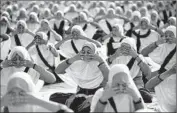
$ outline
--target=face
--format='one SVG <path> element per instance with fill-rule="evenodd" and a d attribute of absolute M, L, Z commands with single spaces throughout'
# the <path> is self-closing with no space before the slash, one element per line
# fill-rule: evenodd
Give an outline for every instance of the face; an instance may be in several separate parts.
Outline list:
<path fill-rule="evenodd" d="M 176 26 L 175 22 L 176 24 L 175 20 L 170 18 L 168 22 L 170 26 L 171 25 L 175 25 Z"/>
<path fill-rule="evenodd" d="M 72 32 L 72 36 L 74 39 L 78 39 L 79 35 L 80 35 L 80 31 L 78 30 L 73 30 Z"/>
<path fill-rule="evenodd" d="M 144 8 L 140 10 L 141 16 L 146 16 L 146 10 Z"/>
<path fill-rule="evenodd" d="M 113 26 L 112 32 L 113 36 L 119 36 L 120 35 L 119 28 L 117 27 L 118 28 L 114 27 Z"/>
<path fill-rule="evenodd" d="M 25 91 L 19 88 L 16 87 L 14 88 L 10 91 L 8 92 L 9 96 L 10 94 L 13 100 L 14 98 L 13 104 L 12 102 L 13 106 L 19 107 L 17 106 L 20 106 L 24 104 L 23 100 L 20 99 L 20 97 L 23 97 L 25 92 Z"/>
<path fill-rule="evenodd" d="M 33 15 L 31 15 L 30 14 L 29 19 L 31 22 L 35 22 L 35 19 Z"/>
<path fill-rule="evenodd" d="M 83 47 L 82 51 L 81 49 L 81 54 L 83 58 L 83 60 L 88 62 L 92 60 L 92 57 L 90 56 L 94 55 L 94 52 L 91 48 L 87 47 Z"/>
<path fill-rule="evenodd" d="M 134 16 L 133 19 L 134 22 L 136 22 L 140 21 L 140 18 L 138 16 Z"/>
<path fill-rule="evenodd" d="M 152 13 L 151 16 L 151 20 L 156 20 L 157 16 L 155 13 Z"/>
<path fill-rule="evenodd" d="M 141 22 L 141 29 L 146 30 L 148 27 L 148 22 L 144 20 L 142 21 Z"/>
<path fill-rule="evenodd" d="M 131 18 L 132 14 L 129 10 L 128 12 L 127 10 L 126 17 Z"/>
<path fill-rule="evenodd" d="M 21 33 L 19 34 L 24 33 L 25 27 L 21 24 L 20 23 L 17 27 L 18 34 L 19 33 Z"/>
<path fill-rule="evenodd" d="M 41 26 L 42 30 L 47 31 L 48 31 L 49 26 L 48 23 L 43 21 L 41 24 Z"/>
<path fill-rule="evenodd" d="M 127 89 L 128 85 L 126 82 L 126 81 L 119 79 L 121 78 L 119 77 L 124 78 L 128 80 L 126 77 L 127 77 L 126 73 L 120 72 L 122 73 L 116 73 L 118 74 L 114 75 L 112 82 L 112 87 L 117 87 L 119 89 L 120 93 L 124 93 Z"/>
<path fill-rule="evenodd" d="M 24 63 L 24 59 L 19 55 L 16 53 L 12 59 L 11 60 L 11 61 L 14 66 L 14 67 L 18 68 L 22 67 Z"/>
<path fill-rule="evenodd" d="M 131 10 L 132 8 L 132 11 L 136 11 L 136 6 L 132 6 Z"/>
<path fill-rule="evenodd" d="M 33 38 L 35 38 L 36 45 L 41 45 L 46 43 L 46 41 L 42 38 L 40 37 L 42 36 L 37 35 Z"/>
<path fill-rule="evenodd" d="M 131 51 L 131 46 L 130 45 L 126 43 L 122 43 L 121 46 L 121 52 L 124 56 L 128 56 L 129 54 L 130 49 Z"/>
<path fill-rule="evenodd" d="M 62 15 L 59 11 L 56 15 L 56 18 L 60 20 L 62 17 Z"/>
<path fill-rule="evenodd" d="M 175 36 L 173 32 L 171 31 L 166 31 L 165 34 L 165 39 L 167 43 L 172 44 L 175 38 Z"/>

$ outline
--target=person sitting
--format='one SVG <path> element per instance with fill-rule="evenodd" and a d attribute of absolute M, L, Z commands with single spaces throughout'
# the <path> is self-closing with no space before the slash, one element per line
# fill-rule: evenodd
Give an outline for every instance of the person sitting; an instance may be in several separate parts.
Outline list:
<path fill-rule="evenodd" d="M 7 90 L 6 94 L 1 97 L 1 106 L 3 106 L 6 108 L 4 112 L 25 112 L 52 112 L 61 113 L 61 111 L 66 112 L 73 112 L 72 110 L 68 108 L 64 105 L 44 99 L 41 97 L 38 91 L 36 91 L 35 85 L 32 80 L 29 74 L 28 74 L 24 72 L 15 72 L 17 73 L 13 73 L 13 75 L 9 78 L 7 86 Z"/>
<path fill-rule="evenodd" d="M 121 112 L 135 112 L 136 110 L 143 109 L 145 108 L 144 101 L 143 101 L 141 96 L 140 93 L 135 85 L 131 76 L 129 70 L 127 66 L 123 64 L 117 64 L 115 65 L 114 65 L 110 68 L 108 77 L 109 77 L 107 85 L 104 89 L 102 88 L 98 90 L 97 91 L 93 97 L 91 105 L 91 112 L 116 112 L 114 113 Z"/>
<path fill-rule="evenodd" d="M 97 50 L 97 49 L 96 45 L 90 42 L 88 42 L 84 44 L 81 51 L 76 55 L 75 56 L 68 59 L 59 64 L 55 71 L 58 74 L 60 74 L 59 77 L 68 84 L 74 87 L 78 87 L 78 90 L 75 97 L 70 97 L 68 101 L 70 104 L 67 105 L 75 111 L 76 112 L 89 112 L 89 106 L 86 106 L 89 104 L 91 96 L 89 95 L 93 95 L 96 92 L 98 88 L 103 87 L 104 87 L 107 81 L 108 69 L 109 68 L 105 60 L 101 57 L 100 56 Z M 86 109 L 82 109 L 82 107 L 84 108 Z M 85 99 L 86 97 L 87 99 L 87 100 Z M 84 103 L 82 102 L 85 101 Z M 84 106 L 85 104 L 85 108 Z"/>
<path fill-rule="evenodd" d="M 172 68 L 161 74 L 158 74 L 154 77 L 149 80 L 146 84 L 146 88 L 147 88 L 152 91 L 156 90 L 155 91 L 155 94 L 157 98 L 157 101 L 159 105 L 159 111 L 162 112 L 175 112 L 176 110 L 176 98 L 175 100 L 176 96 L 176 63 Z"/>

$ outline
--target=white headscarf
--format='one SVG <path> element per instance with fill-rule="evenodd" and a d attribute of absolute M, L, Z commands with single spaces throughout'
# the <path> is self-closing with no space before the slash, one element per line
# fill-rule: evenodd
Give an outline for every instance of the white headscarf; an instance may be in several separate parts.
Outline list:
<path fill-rule="evenodd" d="M 29 18 L 30 17 L 34 18 L 35 22 L 34 23 L 29 21 L 28 23 L 27 21 L 27 25 L 30 31 L 35 32 L 36 32 L 36 31 L 39 27 L 39 20 L 37 14 L 38 13 L 32 12 L 29 14 Z"/>
<path fill-rule="evenodd" d="M 80 35 L 87 37 L 85 33 L 81 27 L 82 26 L 76 25 L 72 27 L 71 32 L 74 31 L 79 31 L 80 33 Z"/>
<path fill-rule="evenodd" d="M 134 90 L 139 97 L 142 98 L 140 94 L 140 93 L 135 85 L 131 76 L 129 70 L 127 66 L 123 64 L 117 64 L 113 66 L 112 66 L 109 71 L 108 79 L 108 83 L 107 83 L 109 87 L 113 87 L 112 86 L 113 77 L 116 76 L 114 75 L 119 76 L 119 79 L 123 81 Z M 117 109 L 117 111 L 122 112 L 134 112 L 135 110 L 132 97 L 128 94 L 122 93 L 124 94 L 118 94 L 115 96 L 113 96 L 114 101 Z M 102 95 L 104 90 L 102 89 L 101 89 L 97 90 L 97 91 L 93 97 L 91 105 L 91 112 L 93 112 L 99 99 Z M 109 102 L 105 107 L 104 112 L 114 112 L 114 111 L 111 105 L 110 104 Z M 125 73 L 126 76 L 121 76 L 115 74 L 118 74 L 119 73 Z"/>
<path fill-rule="evenodd" d="M 141 15 L 139 11 L 134 11 L 132 15 L 132 17 L 133 19 L 136 15 L 140 20 L 141 16 Z M 133 21 L 133 22 L 136 27 L 139 23 L 139 21 Z"/>
<path fill-rule="evenodd" d="M 0 34 L 6 34 L 7 28 L 8 28 L 7 24 L 9 21 L 7 17 L 6 16 L 2 16 L 0 21 L 3 22 L 5 21 L 6 25 L 1 25 L 0 28 Z"/>
<path fill-rule="evenodd" d="M 65 12 L 65 18 L 66 18 L 71 21 L 78 16 L 78 13 L 75 5 L 73 4 L 72 4 L 67 8 L 66 8 L 64 12 Z M 73 8 L 74 9 L 71 13 L 70 9 Z"/>
<path fill-rule="evenodd" d="M 121 56 L 117 57 L 114 61 L 113 59 L 112 65 L 119 64 L 123 64 L 127 65 L 132 58 L 132 56 Z M 131 75 L 133 79 L 139 74 L 140 70 L 140 67 L 136 64 L 139 62 L 135 61 L 133 66 L 132 67 L 130 71 L 131 73 Z M 136 48 L 136 44 L 135 39 L 131 38 L 126 38 L 122 40 L 121 44 L 124 43 L 126 43 L 130 45 L 132 49 L 135 49 L 133 50 L 137 51 Z M 141 58 L 142 60 L 143 58 L 143 56 L 139 55 Z"/>
<path fill-rule="evenodd" d="M 25 28 L 23 29 L 27 29 L 27 25 L 25 21 L 23 20 L 19 20 L 17 23 L 16 29 L 17 27 L 17 26 L 21 25 Z"/>
<path fill-rule="evenodd" d="M 162 64 L 164 61 L 167 55 L 175 48 L 176 44 L 171 44 L 166 43 L 159 45 L 154 51 L 149 54 L 149 56 L 152 60 L 160 65 L 162 65 Z M 170 69 L 176 62 L 176 58 L 175 58 L 176 56 L 174 55 L 170 61 L 166 66 L 165 68 Z M 170 26 L 166 28 L 165 31 L 165 32 L 168 31 L 172 31 L 175 36 L 176 39 L 176 27 L 174 26 Z"/>
<path fill-rule="evenodd" d="M 9 79 L 7 87 L 7 93 L 11 91 L 14 88 L 19 88 L 28 93 L 34 93 L 35 91 L 35 86 L 32 80 L 28 74 L 24 72 L 17 72 L 13 74 Z M 9 112 L 35 112 L 35 106 L 33 105 L 28 104 L 24 104 L 17 107 L 18 106 L 8 106 Z"/>
<path fill-rule="evenodd" d="M 26 67 L 22 67 L 18 68 L 14 67 L 10 67 L 6 68 L 3 68 L 1 72 L 1 87 L 3 88 L 2 91 L 3 94 L 5 90 L 6 91 L 7 80 L 8 80 L 11 75 L 15 72 L 19 72 L 24 71 Z M 9 60 L 10 60 L 17 54 L 21 57 L 26 60 L 32 61 L 32 60 L 28 52 L 24 47 L 20 46 L 17 46 L 13 48 L 7 58 Z M 29 73 L 31 77 L 35 84 L 36 82 L 37 84 L 38 78 L 39 80 L 39 75 L 35 70 L 31 69 L 29 69 L 28 73 Z"/>
<path fill-rule="evenodd" d="M 160 84 L 155 87 L 155 91 L 158 102 L 160 106 L 160 112 L 175 112 L 176 110 L 176 74 L 177 73 L 173 74 L 160 83 Z"/>
<path fill-rule="evenodd" d="M 77 84 L 78 85 L 82 88 L 91 89 L 97 88 L 101 84 L 103 80 L 103 76 L 102 73 L 98 67 L 99 62 L 97 61 L 89 61 L 89 62 L 81 60 L 78 60 L 73 63 L 65 70 L 66 72 Z M 96 53 L 97 55 L 97 49 L 96 45 L 90 42 L 88 42 L 84 44 L 82 48 L 86 47 L 86 46 L 93 50 L 95 55 Z M 62 75 L 65 76 L 67 75 Z"/>

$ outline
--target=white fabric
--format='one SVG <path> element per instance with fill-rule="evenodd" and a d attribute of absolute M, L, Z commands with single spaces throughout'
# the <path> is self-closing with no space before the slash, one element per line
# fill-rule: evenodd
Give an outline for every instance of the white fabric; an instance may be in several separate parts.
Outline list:
<path fill-rule="evenodd" d="M 1 49 L 0 47 L 1 51 L 1 55 L 0 59 L 3 60 L 5 60 L 8 55 L 10 49 L 11 43 L 11 38 L 9 36 L 9 39 L 5 41 L 1 42 Z"/>
<path fill-rule="evenodd" d="M 92 26 L 91 24 L 87 24 L 87 27 L 85 31 L 84 31 L 86 34 L 88 38 L 92 38 L 96 31 L 97 31 L 96 27 Z"/>
<path fill-rule="evenodd" d="M 40 25 L 38 24 L 40 23 L 27 23 L 28 29 L 34 33 L 38 30 Z"/>
<path fill-rule="evenodd" d="M 7 80 L 8 82 L 9 76 L 10 78 L 12 74 L 16 72 L 23 71 L 24 71 L 26 67 L 17 68 L 15 67 L 10 67 L 6 68 L 3 68 L 1 71 L 1 93 L 4 94 L 6 90 L 7 84 Z M 25 50 L 26 49 L 20 46 L 18 46 L 13 49 L 12 50 L 8 57 L 8 60 L 12 59 L 15 54 L 16 53 L 22 57 L 22 58 L 26 60 L 30 60 L 31 62 L 31 59 L 28 52 Z M 34 83 L 36 84 L 38 82 L 39 78 L 39 76 L 40 76 L 38 72 L 32 69 L 29 69 L 28 73 L 31 77 Z"/>
<path fill-rule="evenodd" d="M 176 110 L 176 74 L 174 74 L 170 76 L 163 81 L 157 86 L 155 87 L 155 91 L 159 105 L 160 105 L 160 111 L 163 112 L 175 112 Z"/>
<path fill-rule="evenodd" d="M 13 88 L 17 88 L 16 87 L 21 89 L 25 91 L 25 92 L 32 93 L 36 92 L 35 90 L 35 86 L 33 82 L 29 76 L 29 75 L 23 72 L 17 72 L 13 74 L 9 80 L 8 85 L 8 92 L 12 90 Z M 8 106 L 9 112 L 35 112 L 36 108 L 36 106 L 34 105 L 26 104 L 22 104 L 24 105 L 16 106 Z"/>
<path fill-rule="evenodd" d="M 74 56 L 75 54 L 76 56 L 76 54 L 73 48 L 72 49 L 71 40 L 69 40 L 67 41 L 60 46 L 60 51 L 59 51 L 63 56 L 64 54 L 64 57 L 70 58 Z M 80 51 L 85 43 L 89 41 L 79 39 L 77 40 L 73 40 L 74 43 L 78 51 Z"/>
<path fill-rule="evenodd" d="M 154 50 L 154 51 L 149 54 L 149 57 L 155 62 L 161 65 L 162 65 L 162 64 L 169 53 L 175 48 L 176 44 L 171 44 L 165 43 L 160 45 Z"/>
<path fill-rule="evenodd" d="M 124 80 L 129 86 L 130 84 L 130 88 L 131 86 L 134 91 L 135 89 L 135 91 L 140 98 L 141 96 L 138 90 L 133 81 L 129 72 L 129 70 L 127 66 L 122 64 L 119 64 L 112 66 L 110 69 L 108 77 L 109 77 L 108 80 L 108 84 L 110 88 L 112 86 L 112 82 L 113 78 L 116 74 L 121 73 L 121 72 L 126 73 L 127 77 L 124 77 L 120 76 L 120 80 L 121 78 L 123 82 Z M 115 96 L 113 96 L 113 98 L 115 102 L 118 112 L 134 112 L 135 110 L 132 97 L 130 95 L 126 94 L 118 94 Z M 102 88 L 98 90 L 97 91 L 93 97 L 92 99 L 91 108 L 91 112 L 93 112 L 96 106 L 98 101 L 101 97 L 103 93 L 103 89 Z M 106 108 L 102 111 L 105 112 L 114 112 L 113 108 L 111 107 L 109 103 L 104 107 Z"/>
<path fill-rule="evenodd" d="M 160 38 L 159 34 L 155 31 L 154 30 L 151 30 L 151 34 L 147 37 L 146 38 L 142 38 L 140 40 L 141 41 L 140 53 L 144 48 L 156 41 Z M 140 35 L 144 35 L 145 33 L 144 34 L 142 33 L 142 30 L 140 31 Z M 139 30 L 136 30 L 136 33 L 139 33 Z M 133 38 L 135 38 L 136 41 L 136 36 L 133 35 Z M 147 32 L 146 32 L 147 33 Z"/>
<path fill-rule="evenodd" d="M 97 88 L 101 83 L 103 81 L 103 77 L 102 73 L 98 67 L 99 62 L 95 61 L 86 62 L 81 60 L 75 62 L 66 69 L 66 74 L 67 72 L 78 85 L 79 86 L 82 88 L 91 89 Z"/>

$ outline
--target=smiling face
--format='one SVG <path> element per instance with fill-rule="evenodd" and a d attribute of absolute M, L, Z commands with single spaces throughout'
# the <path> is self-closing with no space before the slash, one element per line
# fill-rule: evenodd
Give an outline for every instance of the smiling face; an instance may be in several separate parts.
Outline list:
<path fill-rule="evenodd" d="M 172 44 L 175 38 L 175 36 L 173 32 L 171 31 L 166 31 L 165 34 L 165 39 L 167 43 Z"/>
<path fill-rule="evenodd" d="M 127 90 L 128 84 L 127 82 L 128 78 L 126 74 L 126 73 L 121 72 L 116 74 L 115 74 L 112 81 L 112 87 L 117 87 L 120 93 L 123 93 Z"/>
<path fill-rule="evenodd" d="M 94 55 L 94 51 L 89 47 L 86 46 L 82 48 L 81 53 L 81 54 L 83 58 L 83 60 L 88 62 L 92 60 L 92 57 L 90 56 Z"/>

